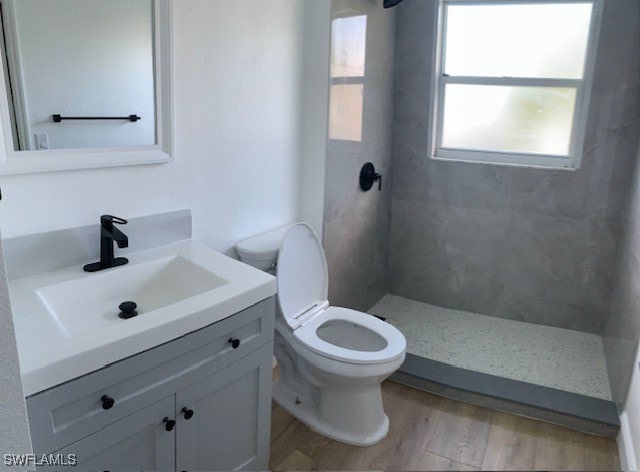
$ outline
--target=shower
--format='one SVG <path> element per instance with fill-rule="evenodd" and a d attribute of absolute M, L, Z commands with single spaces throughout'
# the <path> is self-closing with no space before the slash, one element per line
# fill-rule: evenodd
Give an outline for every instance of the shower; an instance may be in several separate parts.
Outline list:
<path fill-rule="evenodd" d="M 326 163 L 324 245 L 330 271 L 331 302 L 385 318 L 406 336 L 409 356 L 396 380 L 425 389 L 605 435 L 614 435 L 618 428 L 617 395 L 606 344 L 612 294 L 609 282 L 617 255 L 616 232 L 628 189 L 616 183 L 627 174 L 624 166 L 633 160 L 636 150 L 633 143 L 609 149 L 607 143 L 616 139 L 615 128 L 639 113 L 632 105 L 613 116 L 605 113 L 611 97 L 596 89 L 590 103 L 582 165 L 570 172 L 566 169 L 449 159 L 431 154 L 438 145 L 427 138 L 437 130 L 432 122 L 440 116 L 460 117 L 461 130 L 472 129 L 476 115 L 467 112 L 473 97 L 486 117 L 513 103 L 527 103 L 497 126 L 477 127 L 483 134 L 458 133 L 463 138 L 498 146 L 508 130 L 523 129 L 515 118 L 543 116 L 549 108 L 532 107 L 537 94 L 546 95 L 547 89 L 516 78 L 503 85 L 504 77 L 492 71 L 456 71 L 461 78 L 456 84 L 446 70 L 444 84 L 435 84 L 440 2 L 409 1 L 385 0 L 382 4 L 368 0 L 346 0 L 335 4 L 353 9 L 359 16 L 337 18 L 331 44 L 339 53 L 331 57 L 345 63 L 333 66 L 330 115 L 335 123 L 356 131 L 330 134 Z M 381 192 L 362 192 L 357 184 L 363 165 L 369 163 L 386 179 Z M 478 35 L 470 47 L 448 48 L 447 52 L 470 56 L 472 67 L 492 67 L 481 54 L 501 48 L 477 48 L 465 53 L 492 35 Z M 620 80 L 637 83 L 637 76 L 617 77 L 595 62 L 595 83 L 606 83 L 613 91 Z M 457 12 L 449 17 L 459 20 L 457 33 L 487 25 L 473 18 L 482 12 Z M 605 13 L 636 18 L 630 2 L 603 2 Z M 552 91 L 555 111 L 578 100 L 572 88 Z M 603 22 L 599 49 L 617 47 L 611 24 Z M 450 91 L 452 110 L 446 102 L 431 115 L 432 94 Z M 557 20 L 557 35 L 579 34 L 577 20 L 567 29 Z M 509 58 L 508 67 L 530 67 L 531 61 Z M 473 82 L 474 75 L 494 74 L 483 85 Z M 630 21 L 623 28 L 632 45 L 634 37 Z M 553 121 L 553 137 L 560 137 L 561 122 Z M 629 90 L 628 104 L 637 104 L 637 92 Z M 588 37 L 591 11 L 583 16 Z M 479 3 L 443 1 L 455 7 Z M 619 71 L 632 71 L 620 58 Z M 572 126 L 574 113 L 566 112 L 568 127 Z M 493 93 L 502 86 L 502 101 Z M 550 61 L 564 68 L 568 61 Z M 527 129 L 528 137 L 540 130 Z"/>

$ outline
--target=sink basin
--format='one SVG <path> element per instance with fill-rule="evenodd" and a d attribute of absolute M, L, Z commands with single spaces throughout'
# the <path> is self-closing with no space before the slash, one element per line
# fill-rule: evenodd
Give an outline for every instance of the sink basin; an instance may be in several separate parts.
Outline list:
<path fill-rule="evenodd" d="M 275 278 L 190 239 L 186 239 L 127 254 L 128 265 L 90 274 L 83 271 L 83 265 L 71 265 L 63 258 L 58 268 L 10 280 L 9 286 L 24 395 L 30 396 L 100 369 L 105 366 L 192 333 L 239 313 L 275 295 L 277 286 Z M 136 302 L 139 316 L 128 320 L 119 319 L 119 305 L 125 301 Z"/>
<path fill-rule="evenodd" d="M 89 331 L 98 332 L 102 328 L 116 324 L 123 324 L 124 330 L 128 321 L 119 318 L 120 311 L 118 307 L 124 301 L 134 301 L 138 306 L 137 311 L 140 317 L 153 316 L 153 312 L 170 306 L 225 285 L 230 282 L 179 255 L 118 268 L 38 289 L 37 294 L 64 335 L 69 338 Z"/>

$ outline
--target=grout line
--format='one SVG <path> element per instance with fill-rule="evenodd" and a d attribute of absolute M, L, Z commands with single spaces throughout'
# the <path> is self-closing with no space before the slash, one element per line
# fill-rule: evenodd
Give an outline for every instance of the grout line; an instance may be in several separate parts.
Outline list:
<path fill-rule="evenodd" d="M 465 465 L 469 467 L 476 468 L 482 470 L 482 466 L 478 466 L 450 458 L 440 454 L 427 450 L 426 449 L 425 453 L 429 453 L 437 456 L 447 460 L 452 461 L 458 464 Z M 483 464 L 484 462 L 484 456 L 486 456 L 486 449 L 485 447 L 485 452 L 483 455 Z"/>

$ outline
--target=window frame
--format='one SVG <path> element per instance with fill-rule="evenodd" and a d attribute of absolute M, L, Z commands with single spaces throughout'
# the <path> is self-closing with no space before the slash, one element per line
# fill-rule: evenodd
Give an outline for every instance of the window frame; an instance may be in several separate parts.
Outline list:
<path fill-rule="evenodd" d="M 439 0 L 438 12 L 435 23 L 434 34 L 432 97 L 430 120 L 431 135 L 430 158 L 436 160 L 505 165 L 521 167 L 533 167 L 575 170 L 580 168 L 583 152 L 595 67 L 602 15 L 602 0 Z M 447 17 L 448 5 L 492 5 L 569 4 L 571 3 L 591 3 L 593 7 L 585 60 L 584 74 L 582 79 L 577 79 L 459 76 L 449 76 L 444 73 L 444 68 L 446 49 Z M 445 89 L 448 84 L 469 84 L 476 85 L 566 87 L 576 88 L 576 100 L 569 152 L 567 156 L 530 153 L 491 151 L 442 147 Z"/>
<path fill-rule="evenodd" d="M 331 122 L 328 123 L 327 134 L 327 141 L 330 143 L 338 143 L 345 147 L 351 147 L 356 149 L 363 143 L 365 136 L 365 122 L 364 118 L 365 104 L 365 84 L 367 60 L 369 33 L 369 14 L 348 8 L 347 9 L 335 11 L 331 19 L 331 28 L 330 35 L 332 40 L 333 34 L 334 20 L 353 18 L 356 17 L 365 17 L 366 21 L 365 34 L 365 54 L 364 61 L 365 69 L 362 76 L 333 76 L 330 70 L 329 73 L 329 121 L 331 116 L 331 96 L 334 86 L 345 85 L 361 85 L 363 97 L 362 102 L 362 112 L 360 117 L 361 133 L 359 140 L 331 138 Z M 330 45 L 330 55 L 332 53 Z M 333 65 L 329 64 L 330 69 Z"/>

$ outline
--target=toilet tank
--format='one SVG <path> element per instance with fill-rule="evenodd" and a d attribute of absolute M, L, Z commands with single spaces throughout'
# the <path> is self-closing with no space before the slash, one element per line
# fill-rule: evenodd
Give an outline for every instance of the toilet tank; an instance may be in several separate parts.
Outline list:
<path fill-rule="evenodd" d="M 287 231 L 292 225 L 286 225 L 258 235 L 240 242 L 236 244 L 236 249 L 241 261 L 260 270 L 267 271 L 274 269 L 275 267 L 282 241 Z"/>

